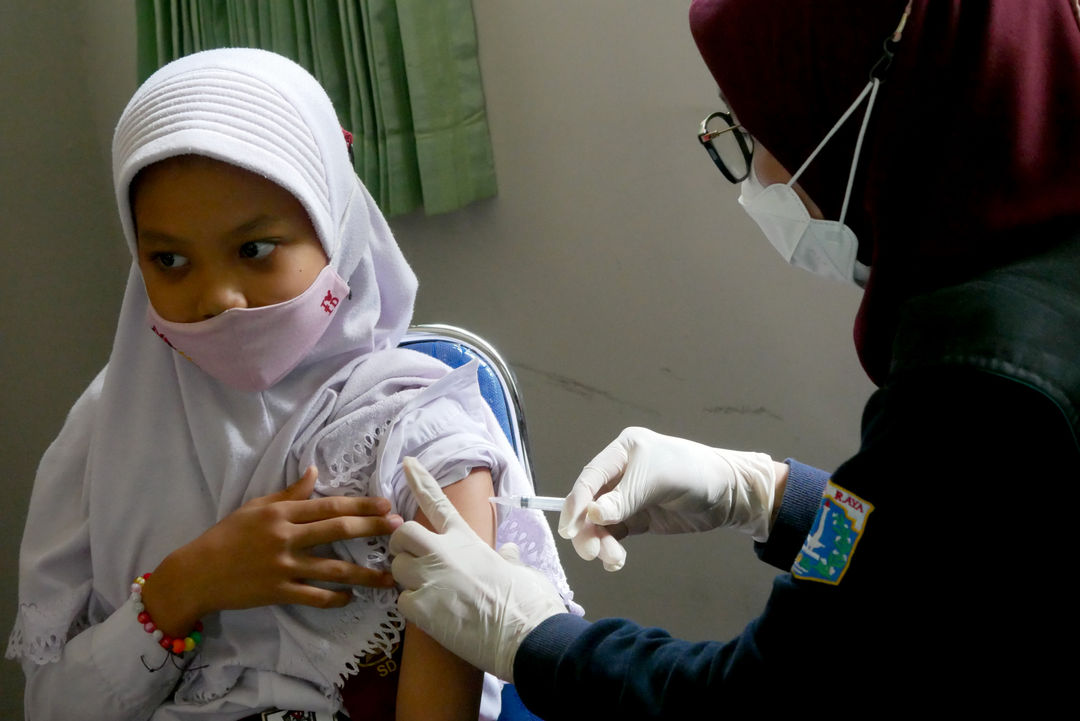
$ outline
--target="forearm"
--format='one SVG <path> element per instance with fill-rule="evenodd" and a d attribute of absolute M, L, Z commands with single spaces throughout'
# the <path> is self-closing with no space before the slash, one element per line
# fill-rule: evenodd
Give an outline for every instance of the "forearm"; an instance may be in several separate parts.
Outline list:
<path fill-rule="evenodd" d="M 448 651 L 412 623 L 406 626 L 395 717 L 399 721 L 474 721 L 478 718 L 483 680 L 483 672 Z"/>
<path fill-rule="evenodd" d="M 782 503 L 785 492 L 790 469 L 787 463 L 773 462 L 775 477 L 773 507 L 770 523 L 771 526 L 775 525 Z"/>
<path fill-rule="evenodd" d="M 170 657 L 139 625 L 130 600 L 111 616 L 68 641 L 58 661 L 39 665 L 24 661 L 27 678 L 25 693 L 26 718 L 30 721 L 76 718 L 87 721 L 123 721 L 149 718 L 171 693 L 179 678 L 184 662 L 178 657 Z"/>
<path fill-rule="evenodd" d="M 767 541 L 755 543 L 755 551 L 760 559 L 782 570 L 788 570 L 808 533 L 817 510 L 826 481 L 830 477 L 827 472 L 789 459 L 784 465 L 783 476 L 778 468 L 777 489 L 774 505 L 771 531 Z"/>
<path fill-rule="evenodd" d="M 198 558 L 194 542 L 175 551 L 165 558 L 146 581 L 142 595 L 146 609 L 158 628 L 171 637 L 182 638 L 194 628 L 196 623 L 206 614 L 217 609 L 201 607 L 200 602 L 204 589 L 200 584 L 190 582 L 196 575 L 185 571 L 192 568 L 191 558 Z"/>

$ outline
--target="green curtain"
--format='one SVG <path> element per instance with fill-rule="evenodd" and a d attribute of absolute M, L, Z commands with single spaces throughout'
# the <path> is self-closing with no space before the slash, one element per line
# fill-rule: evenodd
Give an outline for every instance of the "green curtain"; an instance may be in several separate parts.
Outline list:
<path fill-rule="evenodd" d="M 477 42 L 471 0 L 180 0 L 137 0 L 138 68 L 140 83 L 162 64 L 195 51 L 218 47 L 260 47 L 293 58 L 316 76 L 330 95 L 343 126 L 354 133 L 355 168 L 386 215 L 397 215 L 421 207 L 429 214 L 449 211 L 496 194 L 496 179 L 477 53 Z"/>

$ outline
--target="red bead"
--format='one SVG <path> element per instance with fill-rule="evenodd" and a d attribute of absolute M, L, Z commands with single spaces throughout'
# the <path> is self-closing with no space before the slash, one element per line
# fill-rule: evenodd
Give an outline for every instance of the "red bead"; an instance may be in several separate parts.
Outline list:
<path fill-rule="evenodd" d="M 147 612 L 143 611 L 138 614 L 137 619 L 140 624 L 146 624 L 151 620 L 150 616 Z"/>
<path fill-rule="evenodd" d="M 195 631 L 201 632 L 204 630 L 203 623 L 200 621 L 196 621 L 194 628 Z"/>
<path fill-rule="evenodd" d="M 174 654 L 180 654 L 184 652 L 185 648 L 185 643 L 183 638 L 173 639 L 171 649 Z"/>
<path fill-rule="evenodd" d="M 159 641 L 159 645 L 166 649 L 171 649 L 172 644 L 173 640 L 170 636 L 163 636 L 161 640 Z"/>
<path fill-rule="evenodd" d="M 152 574 L 149 572 L 146 573 L 142 575 L 142 577 L 144 580 L 149 578 Z"/>

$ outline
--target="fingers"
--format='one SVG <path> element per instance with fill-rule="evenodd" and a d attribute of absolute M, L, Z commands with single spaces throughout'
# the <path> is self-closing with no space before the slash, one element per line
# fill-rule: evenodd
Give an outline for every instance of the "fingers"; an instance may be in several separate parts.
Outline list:
<path fill-rule="evenodd" d="M 628 459 L 628 450 L 625 440 L 626 430 L 583 467 L 565 501 L 559 521 L 558 532 L 563 538 L 574 538 L 581 530 L 585 521 L 587 507 L 606 490 L 618 483 L 626 466 Z"/>
<path fill-rule="evenodd" d="M 288 505 L 287 519 L 295 523 L 305 523 L 343 516 L 370 517 L 384 517 L 390 511 L 391 505 L 388 499 L 377 497 L 325 496 L 301 501 L 295 501 Z"/>
<path fill-rule="evenodd" d="M 281 491 L 251 500 L 247 505 L 254 506 L 260 506 L 283 501 L 296 501 L 308 499 L 312 495 L 318 476 L 317 466 L 311 465 L 306 468 L 301 478 Z"/>
<path fill-rule="evenodd" d="M 420 615 L 420 607 L 417 601 L 416 596 L 417 591 L 413 590 L 407 590 L 399 594 L 397 601 L 397 607 L 402 616 L 408 621 L 415 624 L 423 629 L 425 627 L 421 622 Z"/>
<path fill-rule="evenodd" d="M 586 510 L 589 504 L 593 501 L 595 493 L 589 488 L 587 483 L 582 483 L 582 478 L 590 469 L 586 467 L 565 499 L 560 515 L 558 525 L 558 534 L 564 538 L 572 539 L 580 532 L 585 519 Z"/>
<path fill-rule="evenodd" d="M 451 525 L 457 523 L 463 523 L 462 519 L 437 482 L 416 458 L 404 457 L 403 462 L 404 472 L 408 483 L 415 496 L 422 511 L 436 531 L 443 532 Z"/>
<path fill-rule="evenodd" d="M 628 428 L 592 459 L 583 469 L 575 483 L 592 492 L 594 497 L 606 488 L 611 486 L 620 479 L 628 463 L 630 446 L 628 442 Z"/>
<path fill-rule="evenodd" d="M 298 570 L 302 574 L 302 578 L 308 581 L 315 581 L 357 586 L 384 588 L 392 587 L 395 583 L 392 574 L 388 571 L 369 568 L 345 561 L 334 559 L 318 557 L 310 557 Z"/>
<path fill-rule="evenodd" d="M 351 539 L 387 535 L 393 533 L 402 523 L 401 516 L 340 516 L 299 524 L 292 544 L 297 548 L 304 548 Z"/>
<path fill-rule="evenodd" d="M 411 521 L 404 524 L 390 536 L 389 552 L 392 556 L 403 555 L 409 555 L 420 557 L 437 551 L 438 535 L 426 528 L 416 521 Z"/>
<path fill-rule="evenodd" d="M 601 548 L 598 557 L 601 561 L 605 570 L 611 572 L 615 572 L 624 567 L 626 559 L 626 552 L 623 546 L 612 536 L 606 535 L 601 538 Z"/>
<path fill-rule="evenodd" d="M 334 590 L 322 588 L 300 582 L 296 582 L 284 588 L 282 604 L 297 604 L 321 608 L 338 608 L 346 605 L 352 600 L 352 593 L 348 590 Z"/>
<path fill-rule="evenodd" d="M 314 487 L 318 477 L 318 471 L 316 466 L 312 465 L 306 468 L 301 478 L 287 488 L 283 492 L 284 496 L 281 500 L 300 500 L 309 499 L 314 490 Z"/>
<path fill-rule="evenodd" d="M 515 543 L 510 542 L 501 546 L 498 550 L 498 554 L 511 563 L 521 564 L 520 549 Z"/>
<path fill-rule="evenodd" d="M 630 461 L 630 455 L 636 428 L 627 428 L 604 449 L 597 454 L 582 470 L 569 493 L 563 506 L 563 512 L 558 518 L 558 534 L 569 540 L 580 533 L 593 504 L 613 493 L 617 493 L 620 500 L 614 505 L 605 505 L 602 520 L 593 522 L 612 523 L 623 519 L 619 512 L 623 503 L 619 489 L 619 484 Z"/>
<path fill-rule="evenodd" d="M 394 557 L 391 566 L 391 571 L 396 582 L 404 589 L 415 590 L 424 585 L 425 581 L 432 582 L 433 574 L 447 569 L 451 566 L 443 560 L 446 550 L 437 548 L 439 541 L 446 537 L 441 534 L 437 534 L 415 522 L 408 522 L 391 538 L 391 553 Z"/>
<path fill-rule="evenodd" d="M 590 561 L 594 560 L 598 556 L 600 545 L 599 537 L 593 527 L 585 527 L 577 534 L 571 538 L 572 545 L 577 553 L 583 560 Z"/>
<path fill-rule="evenodd" d="M 612 571 L 620 570 L 625 564 L 626 552 L 623 547 L 607 528 L 590 524 L 586 524 L 578 535 L 572 539 L 572 544 L 580 557 L 587 561 L 599 558 L 603 564 L 605 570 Z"/>
<path fill-rule="evenodd" d="M 394 579 L 403 589 L 410 590 L 414 590 L 418 588 L 422 585 L 423 579 L 420 567 L 421 563 L 418 558 L 410 554 L 401 554 L 394 557 L 391 567 L 391 571 Z"/>
<path fill-rule="evenodd" d="M 599 525 L 608 525 L 623 521 L 628 514 L 627 501 L 622 488 L 617 486 L 610 492 L 600 496 L 586 507 L 586 519 L 592 523 Z"/>

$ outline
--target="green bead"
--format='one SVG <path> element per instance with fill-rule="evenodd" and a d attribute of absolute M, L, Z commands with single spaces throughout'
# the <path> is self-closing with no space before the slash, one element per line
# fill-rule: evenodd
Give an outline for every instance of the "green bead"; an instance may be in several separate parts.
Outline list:
<path fill-rule="evenodd" d="M 202 634 L 197 631 L 193 631 L 187 636 L 190 638 L 197 644 L 201 642 L 202 638 Z"/>

